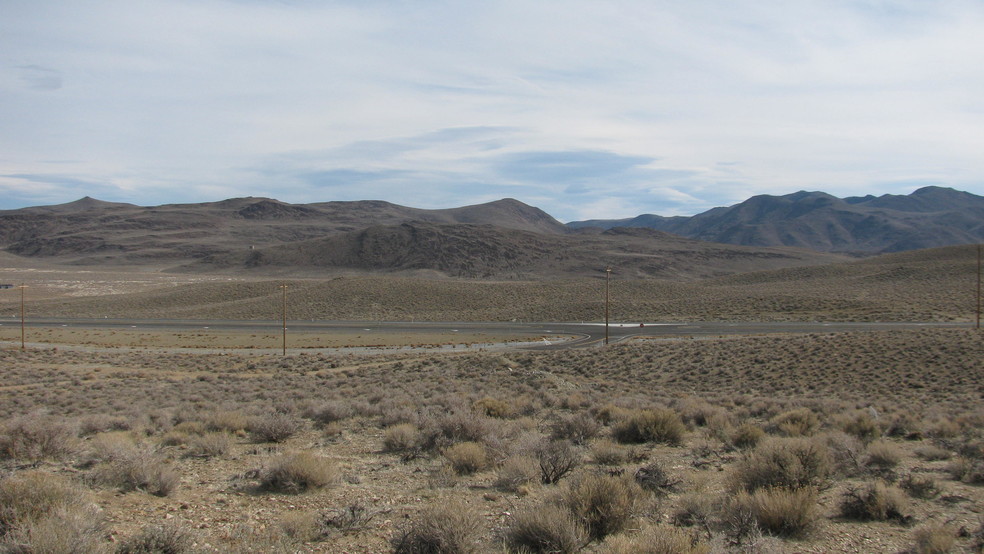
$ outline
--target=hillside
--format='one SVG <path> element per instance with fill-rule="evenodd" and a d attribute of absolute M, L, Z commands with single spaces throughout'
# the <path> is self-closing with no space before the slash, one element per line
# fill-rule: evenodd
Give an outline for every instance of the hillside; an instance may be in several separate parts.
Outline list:
<path fill-rule="evenodd" d="M 215 272 L 260 275 L 322 276 L 353 273 L 398 273 L 444 277 L 509 279 L 562 278 L 594 273 L 609 265 L 617 266 L 624 277 L 696 278 L 754 270 L 835 262 L 838 256 L 785 249 L 766 249 L 704 243 L 656 231 L 620 229 L 572 232 L 545 212 L 512 199 L 445 210 L 421 210 L 378 201 L 291 204 L 264 198 L 239 198 L 209 203 L 144 207 L 85 199 L 67 204 L 0 212 L 0 247 L 9 257 L 64 266 L 110 267 L 205 273 Z"/>
<path fill-rule="evenodd" d="M 177 204 L 148 207 L 104 202 L 87 197 L 67 204 L 0 211 L 0 248 L 18 256 L 43 259 L 64 264 L 174 267 L 210 256 L 246 251 L 255 247 L 269 247 L 362 229 L 375 225 L 398 225 L 411 220 L 444 224 L 494 224 L 499 227 L 551 234 L 567 232 L 564 226 L 542 211 L 510 199 L 473 206 L 442 210 L 420 210 L 379 201 L 333 202 L 298 205 L 265 198 L 239 198 L 201 204 Z"/>
<path fill-rule="evenodd" d="M 713 209 L 691 217 L 666 217 L 646 215 L 620 220 L 590 220 L 568 223 L 570 228 L 601 227 L 638 227 L 655 229 L 705 241 L 752 246 L 785 246 L 824 251 L 867 255 L 961 244 L 984 242 L 984 197 L 943 187 L 925 187 L 910 194 L 838 198 L 822 192 L 800 192 L 783 196 L 756 196 L 734 206 Z"/>
<path fill-rule="evenodd" d="M 389 226 L 377 226 L 322 238 L 221 256 L 211 256 L 183 269 L 200 273 L 227 271 L 275 274 L 322 276 L 350 272 L 389 273 L 403 272 L 465 278 L 525 279 L 555 279 L 598 274 L 607 266 L 617 267 L 620 278 L 692 279 L 747 271 L 816 264 L 840 260 L 835 256 L 785 249 L 765 249 L 706 243 L 650 230 L 614 229 L 595 234 L 564 235 L 548 234 L 484 225 L 412 222 Z"/>
<path fill-rule="evenodd" d="M 282 302 L 280 284 L 289 282 L 291 319 L 421 321 L 598 321 L 603 315 L 605 281 L 603 271 L 597 270 L 577 278 L 504 281 L 418 278 L 404 276 L 350 275 L 319 279 L 299 279 L 292 275 L 278 279 L 237 276 L 226 278 L 199 275 L 119 274 L 117 284 L 107 282 L 86 292 L 73 286 L 68 279 L 94 281 L 95 274 L 31 274 L 29 306 L 31 317 L 86 317 L 268 319 L 279 317 Z M 884 255 L 862 260 L 686 280 L 634 279 L 617 267 L 611 285 L 611 312 L 613 321 L 633 322 L 676 321 L 968 321 L 973 318 L 976 277 L 976 249 L 970 245 Z M 18 307 L 14 294 L 0 297 L 0 317 L 16 317 Z M 158 284 L 131 282 L 135 277 L 172 280 Z"/>

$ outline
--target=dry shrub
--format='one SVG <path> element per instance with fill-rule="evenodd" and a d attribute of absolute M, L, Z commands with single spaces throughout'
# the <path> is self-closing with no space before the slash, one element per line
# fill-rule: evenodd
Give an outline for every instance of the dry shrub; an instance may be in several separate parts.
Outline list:
<path fill-rule="evenodd" d="M 267 414 L 250 418 L 247 429 L 254 439 L 260 442 L 271 442 L 278 443 L 283 442 L 301 430 L 302 426 L 300 421 L 294 417 L 288 414 L 277 412 L 272 412 Z"/>
<path fill-rule="evenodd" d="M 30 522 L 40 520 L 60 510 L 85 512 L 96 508 L 92 505 L 87 492 L 64 477 L 39 471 L 29 471 L 0 479 L 0 536 L 5 536 L 16 528 Z"/>
<path fill-rule="evenodd" d="M 828 450 L 833 463 L 834 471 L 842 476 L 856 476 L 862 474 L 865 458 L 865 447 L 860 439 L 841 431 L 830 431 L 819 436 L 823 441 Z"/>
<path fill-rule="evenodd" d="M 82 437 L 110 431 L 125 431 L 132 429 L 132 424 L 129 418 L 122 416 L 117 416 L 106 414 L 91 414 L 81 418 L 79 422 L 79 433 Z"/>
<path fill-rule="evenodd" d="M 73 553 L 98 554 L 109 551 L 103 537 L 104 530 L 101 521 L 88 510 L 74 509 L 59 507 L 41 518 L 24 522 L 16 527 L 9 535 L 0 539 L 0 551 L 12 553 Z"/>
<path fill-rule="evenodd" d="M 249 426 L 250 421 L 247 415 L 241 411 L 237 410 L 223 410 L 214 413 L 208 417 L 205 423 L 208 430 L 215 431 L 224 431 L 230 433 L 239 433 L 245 431 Z"/>
<path fill-rule="evenodd" d="M 956 533 L 952 526 L 944 524 L 931 524 L 916 529 L 914 533 L 914 538 L 915 544 L 913 550 L 914 554 L 946 554 L 952 551 L 955 545 Z"/>
<path fill-rule="evenodd" d="M 658 525 L 648 527 L 637 533 L 629 535 L 622 534 L 611 537 L 606 541 L 602 550 L 603 554 L 708 554 L 711 550 L 710 546 L 706 543 L 695 533 L 668 525 Z"/>
<path fill-rule="evenodd" d="M 179 554 L 193 551 L 194 539 L 190 531 L 176 524 L 169 524 L 165 525 L 150 525 L 143 528 L 136 534 L 122 541 L 116 550 L 116 554 Z"/>
<path fill-rule="evenodd" d="M 910 473 L 901 478 L 898 485 L 909 494 L 912 498 L 927 499 L 931 499 L 940 495 L 942 491 L 933 477 L 929 476 L 917 476 Z"/>
<path fill-rule="evenodd" d="M 442 452 L 443 457 L 447 460 L 454 472 L 459 475 L 473 474 L 486 468 L 488 464 L 488 458 L 485 447 L 481 443 L 473 442 L 465 442 L 455 444 L 449 447 Z"/>
<path fill-rule="evenodd" d="M 734 465 L 731 477 L 733 488 L 753 492 L 760 488 L 782 488 L 793 489 L 807 487 L 822 487 L 826 482 L 831 472 L 831 461 L 827 447 L 820 441 L 815 438 L 773 438 L 763 442 Z"/>
<path fill-rule="evenodd" d="M 410 525 L 399 530 L 391 542 L 395 554 L 414 554 L 433 553 L 444 554 L 459 553 L 466 554 L 480 551 L 477 542 L 481 534 L 482 526 L 482 518 L 471 507 L 460 502 L 451 502 L 428 505 L 415 517 Z"/>
<path fill-rule="evenodd" d="M 909 503 L 903 491 L 897 487 L 879 480 L 859 486 L 850 486 L 842 496 L 840 504 L 840 512 L 843 517 L 851 519 L 866 521 L 877 521 L 894 520 L 905 523 L 911 519 L 907 514 Z"/>
<path fill-rule="evenodd" d="M 420 433 L 416 425 L 409 423 L 400 423 L 389 427 L 384 431 L 383 442 L 384 449 L 388 452 L 395 452 L 397 453 L 409 451 L 417 448 L 420 440 Z"/>
<path fill-rule="evenodd" d="M 671 520 L 674 525 L 686 527 L 698 526 L 709 534 L 711 521 L 719 507 L 714 495 L 709 494 L 705 491 L 694 491 L 683 494 L 679 499 L 678 503 L 671 516 Z"/>
<path fill-rule="evenodd" d="M 938 419 L 931 422 L 925 426 L 925 431 L 928 436 L 938 439 L 947 439 L 956 437 L 960 432 L 960 427 L 958 423 L 948 419 Z"/>
<path fill-rule="evenodd" d="M 534 455 L 537 461 L 540 472 L 542 483 L 547 484 L 556 483 L 580 464 L 581 455 L 569 441 L 562 441 L 546 441 L 539 444 L 534 450 Z"/>
<path fill-rule="evenodd" d="M 639 443 L 652 442 L 678 446 L 686 433 L 686 428 L 678 413 L 670 409 L 661 408 L 657 409 L 636 410 L 614 424 L 612 431 L 613 437 L 621 443 Z"/>
<path fill-rule="evenodd" d="M 511 417 L 515 414 L 515 410 L 512 405 L 508 402 L 489 397 L 485 397 L 473 403 L 473 409 L 477 412 L 493 418 L 507 418 Z"/>
<path fill-rule="evenodd" d="M 10 419 L 0 427 L 0 460 L 5 459 L 21 460 L 33 462 L 62 459 L 74 453 L 77 449 L 77 429 L 67 421 L 59 418 L 37 414 L 29 414 Z"/>
<path fill-rule="evenodd" d="M 610 440 L 605 439 L 597 442 L 591 447 L 591 456 L 595 463 L 599 465 L 614 466 L 621 465 L 627 460 L 628 456 L 626 449 Z"/>
<path fill-rule="evenodd" d="M 581 413 L 569 415 L 563 415 L 551 424 L 550 435 L 554 440 L 569 440 L 576 445 L 581 445 L 585 444 L 597 435 L 601 429 L 601 425 L 587 413 L 581 412 Z"/>
<path fill-rule="evenodd" d="M 604 425 L 609 425 L 626 418 L 631 414 L 633 410 L 612 404 L 607 404 L 598 408 L 593 408 L 589 411 L 598 421 Z"/>
<path fill-rule="evenodd" d="M 864 461 L 866 467 L 877 472 L 884 472 L 892 470 L 901 462 L 903 455 L 902 450 L 894 443 L 884 440 L 878 440 L 869 444 L 866 453 Z"/>
<path fill-rule="evenodd" d="M 635 509 L 643 495 L 643 491 L 634 480 L 626 476 L 617 477 L 603 474 L 589 474 L 570 485 L 563 494 L 563 502 L 575 517 L 586 529 L 590 538 L 594 540 L 601 540 L 605 537 L 623 530 L 630 522 Z"/>
<path fill-rule="evenodd" d="M 94 468 L 91 477 L 97 482 L 117 488 L 124 492 L 136 490 L 148 493 L 157 496 L 167 496 L 176 490 L 180 482 L 180 475 L 161 456 L 151 450 L 143 449 L 134 449 L 129 451 L 117 453 Z"/>
<path fill-rule="evenodd" d="M 530 507 L 515 514 L 508 522 L 503 532 L 503 539 L 507 547 L 513 552 L 572 554 L 581 550 L 587 542 L 587 533 L 584 528 L 568 510 L 561 506 L 549 503 L 539 506 Z"/>
<path fill-rule="evenodd" d="M 961 456 L 948 463 L 947 470 L 953 479 L 970 484 L 984 484 L 984 460 L 976 460 Z"/>
<path fill-rule="evenodd" d="M 728 437 L 729 442 L 736 448 L 743 449 L 751 448 L 757 445 L 761 439 L 765 436 L 765 431 L 759 426 L 749 423 L 744 423 L 732 429 Z"/>
<path fill-rule="evenodd" d="M 507 458 L 497 470 L 494 486 L 500 490 L 514 492 L 536 480 L 539 476 L 539 468 L 536 461 L 528 456 L 518 455 Z"/>
<path fill-rule="evenodd" d="M 808 533 L 818 520 L 817 499 L 817 491 L 811 487 L 792 489 L 778 487 L 774 488 L 760 488 L 753 492 L 739 491 L 728 509 L 749 514 L 760 529 L 771 534 L 784 537 L 800 537 Z"/>
<path fill-rule="evenodd" d="M 275 459 L 261 472 L 259 486 L 260 490 L 294 494 L 314 489 L 319 489 L 335 483 L 340 479 L 339 471 L 336 465 L 327 459 L 308 452 L 285 454 Z"/>
<path fill-rule="evenodd" d="M 680 414 L 682 419 L 686 424 L 697 427 L 702 427 L 707 425 L 716 417 L 722 416 L 724 412 L 723 408 L 712 405 L 705 400 L 692 397 L 687 397 L 674 404 Z"/>
<path fill-rule="evenodd" d="M 231 449 L 233 444 L 233 440 L 231 436 L 224 432 L 209 432 L 205 434 L 190 438 L 189 443 L 189 448 L 187 455 L 191 457 L 196 457 L 207 458 L 225 456 Z"/>
<path fill-rule="evenodd" d="M 350 402 L 338 400 L 331 400 L 323 403 L 316 407 L 306 411 L 305 416 L 319 424 L 324 425 L 344 420 L 353 417 L 356 413 L 354 407 Z"/>
<path fill-rule="evenodd" d="M 187 420 L 179 423 L 174 426 L 171 431 L 177 433 L 181 433 L 185 435 L 200 435 L 208 432 L 209 428 L 204 422 L 196 420 Z"/>
<path fill-rule="evenodd" d="M 658 495 L 663 496 L 674 490 L 680 480 L 671 478 L 663 463 L 655 461 L 638 469 L 634 475 L 635 482 L 642 488 Z"/>
<path fill-rule="evenodd" d="M 819 429 L 820 425 L 819 417 L 811 410 L 807 408 L 800 408 L 784 412 L 771 418 L 769 422 L 769 427 L 773 432 L 777 432 L 790 437 L 800 437 L 811 436 Z"/>
<path fill-rule="evenodd" d="M 949 450 L 933 444 L 918 446 L 915 450 L 915 455 L 919 458 L 926 461 L 940 461 L 950 459 L 954 454 Z"/>
<path fill-rule="evenodd" d="M 483 442 L 485 438 L 491 434 L 496 424 L 491 418 L 469 411 L 460 411 L 435 417 L 423 421 L 421 444 L 422 448 L 429 451 L 439 451 L 453 444 L 460 442 Z"/>
<path fill-rule="evenodd" d="M 844 414 L 836 419 L 835 423 L 840 430 L 859 439 L 864 443 L 868 443 L 878 438 L 881 434 L 881 430 L 875 419 L 869 411 L 863 410 L 859 410 L 849 414 Z"/>

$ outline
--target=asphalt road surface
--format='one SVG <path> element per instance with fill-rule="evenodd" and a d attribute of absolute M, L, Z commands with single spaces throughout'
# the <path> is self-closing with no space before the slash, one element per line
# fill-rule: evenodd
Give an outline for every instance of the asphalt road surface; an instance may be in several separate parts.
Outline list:
<path fill-rule="evenodd" d="M 904 323 L 770 322 L 681 322 L 659 323 L 613 323 L 607 326 L 602 323 L 467 322 L 433 322 L 287 321 L 288 332 L 319 333 L 354 331 L 362 333 L 420 333 L 437 334 L 463 332 L 497 334 L 524 334 L 533 337 L 549 336 L 574 337 L 570 340 L 555 341 L 525 348 L 541 350 L 580 348 L 602 345 L 607 341 L 612 344 L 638 337 L 661 338 L 690 338 L 798 333 L 860 332 L 886 330 L 950 327 L 954 328 L 971 327 L 971 323 Z M 260 320 L 183 320 L 119 319 L 59 319 L 39 318 L 27 320 L 26 326 L 30 328 L 69 327 L 84 329 L 128 329 L 148 331 L 184 331 L 208 329 L 226 332 L 281 332 L 282 321 Z M 2 325 L 19 325 L 19 320 L 2 320 Z"/>

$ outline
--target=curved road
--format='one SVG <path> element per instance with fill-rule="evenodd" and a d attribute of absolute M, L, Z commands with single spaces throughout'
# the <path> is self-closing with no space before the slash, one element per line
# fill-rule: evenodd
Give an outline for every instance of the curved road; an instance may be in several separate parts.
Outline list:
<path fill-rule="evenodd" d="M 295 321 L 288 321 L 288 331 L 309 333 L 318 332 L 347 331 L 389 333 L 452 333 L 457 332 L 526 334 L 534 336 L 576 337 L 572 340 L 552 341 L 548 344 L 525 347 L 534 350 L 548 350 L 589 347 L 604 344 L 606 333 L 605 325 L 600 323 L 457 322 L 377 322 L 355 321 Z M 971 323 L 918 323 L 758 322 L 678 322 L 637 324 L 614 323 L 608 326 L 609 343 L 616 343 L 636 337 L 669 338 L 689 338 L 788 333 L 848 332 L 947 327 L 951 328 L 970 327 Z M 134 329 L 148 331 L 183 331 L 207 329 L 229 332 L 281 332 L 282 321 L 260 320 L 163 320 L 141 319 L 66 319 L 38 318 L 29 320 L 26 324 L 30 328 L 69 327 L 88 329 Z M 6 319 L 0 322 L 4 326 L 19 325 L 19 320 Z"/>

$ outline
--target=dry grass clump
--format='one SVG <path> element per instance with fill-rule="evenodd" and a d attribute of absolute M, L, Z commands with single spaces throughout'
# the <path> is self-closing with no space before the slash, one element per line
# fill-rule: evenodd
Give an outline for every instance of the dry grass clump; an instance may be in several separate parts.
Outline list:
<path fill-rule="evenodd" d="M 506 459 L 497 470 L 494 485 L 499 490 L 515 492 L 539 479 L 540 475 L 540 470 L 536 460 L 530 456 L 520 455 L 515 455 Z"/>
<path fill-rule="evenodd" d="M 420 439 L 420 433 L 416 425 L 409 423 L 399 423 L 385 428 L 383 439 L 383 446 L 385 451 L 396 453 L 404 453 L 414 450 L 419 447 Z"/>
<path fill-rule="evenodd" d="M 274 492 L 293 494 L 300 493 L 310 490 L 323 488 L 337 482 L 340 477 L 340 472 L 336 465 L 328 459 L 315 455 L 310 452 L 304 452 L 284 454 L 274 460 L 260 473 L 259 486 L 260 490 Z"/>
<path fill-rule="evenodd" d="M 592 460 L 598 465 L 613 466 L 617 466 L 625 463 L 629 456 L 629 453 L 626 448 L 608 439 L 604 439 L 596 442 L 590 448 Z"/>
<path fill-rule="evenodd" d="M 36 462 L 44 460 L 55 460 L 62 459 L 74 453 L 77 449 L 77 429 L 66 420 L 40 414 L 29 414 L 13 418 L 3 423 L 0 429 L 0 460 L 7 459 Z"/>
<path fill-rule="evenodd" d="M 865 466 L 874 471 L 884 473 L 892 470 L 903 460 L 903 451 L 895 444 L 886 440 L 879 440 L 870 443 L 867 448 L 864 461 Z"/>
<path fill-rule="evenodd" d="M 615 535 L 606 540 L 601 551 L 605 554 L 709 554 L 711 547 L 696 534 L 680 528 L 667 525 L 654 525 L 646 528 L 636 533 Z"/>
<path fill-rule="evenodd" d="M 798 408 L 777 415 L 770 419 L 769 424 L 770 430 L 791 437 L 803 437 L 812 435 L 820 428 L 820 420 L 816 413 L 808 408 Z"/>
<path fill-rule="evenodd" d="M 122 541 L 116 549 L 116 554 L 180 554 L 193 551 L 194 538 L 191 532 L 175 523 L 166 525 L 148 525 L 135 534 Z"/>
<path fill-rule="evenodd" d="M 449 464 L 454 472 L 459 475 L 469 475 L 485 469 L 488 465 L 488 456 L 485 448 L 481 443 L 471 442 L 461 442 L 453 445 L 445 449 L 442 454 Z"/>
<path fill-rule="evenodd" d="M 355 409 L 350 402 L 339 400 L 328 401 L 306 411 L 304 415 L 319 424 L 324 425 L 341 421 L 353 417 L 356 413 Z"/>
<path fill-rule="evenodd" d="M 289 414 L 277 412 L 273 412 L 262 415 L 255 416 L 249 419 L 247 430 L 256 441 L 261 442 L 270 442 L 279 443 L 285 441 L 302 429 L 302 425 L 301 421 Z"/>
<path fill-rule="evenodd" d="M 208 433 L 190 438 L 188 442 L 188 450 L 186 455 L 190 457 L 208 458 L 225 456 L 231 449 L 234 441 L 230 435 L 224 432 L 208 432 Z"/>
<path fill-rule="evenodd" d="M 916 529 L 913 534 L 914 541 L 913 554 L 946 554 L 952 552 L 955 545 L 957 532 L 951 525 L 945 524 L 929 524 Z"/>
<path fill-rule="evenodd" d="M 941 494 L 942 490 L 932 476 L 920 476 L 909 473 L 902 477 L 899 481 L 899 487 L 908 493 L 912 498 L 927 499 L 931 499 L 935 498 Z"/>
<path fill-rule="evenodd" d="M 859 410 L 852 413 L 842 415 L 835 420 L 835 424 L 844 432 L 856 437 L 864 443 L 868 443 L 878 438 L 881 434 L 881 430 L 876 420 L 872 415 L 870 411 L 864 410 Z"/>
<path fill-rule="evenodd" d="M 679 414 L 673 410 L 664 408 L 654 409 L 636 410 L 616 422 L 612 429 L 612 436 L 621 443 L 641 443 L 650 442 L 661 443 L 675 446 L 680 444 L 687 430 Z"/>
<path fill-rule="evenodd" d="M 728 435 L 728 442 L 736 448 L 741 449 L 751 448 L 757 445 L 761 439 L 765 436 L 765 431 L 760 427 L 752 423 L 745 422 L 732 429 Z"/>
<path fill-rule="evenodd" d="M 844 493 L 840 502 L 840 513 L 844 518 L 866 521 L 877 521 L 894 520 L 904 523 L 909 521 L 911 517 L 908 513 L 909 503 L 903 491 L 897 487 L 879 480 L 862 485 L 851 485 Z"/>
<path fill-rule="evenodd" d="M 594 540 L 601 540 L 605 537 L 623 530 L 629 523 L 638 504 L 642 500 L 643 491 L 632 478 L 625 476 L 618 477 L 600 474 L 589 474 L 570 484 L 564 492 L 562 497 L 564 505 L 568 508 L 578 522 L 584 526 L 590 538 Z"/>
<path fill-rule="evenodd" d="M 978 485 L 984 484 L 984 460 L 980 459 L 974 459 L 963 456 L 959 456 L 947 465 L 947 469 L 953 479 L 961 482 Z"/>
<path fill-rule="evenodd" d="M 508 402 L 490 397 L 485 397 L 473 403 L 473 409 L 477 412 L 490 417 L 497 418 L 508 418 L 513 416 L 516 412 L 512 405 Z"/>
<path fill-rule="evenodd" d="M 222 431 L 230 433 L 238 433 L 245 432 L 250 425 L 250 419 L 242 410 L 222 410 L 213 413 L 206 419 L 205 424 L 208 430 L 215 431 Z"/>
<path fill-rule="evenodd" d="M 733 489 L 753 492 L 760 488 L 779 488 L 794 489 L 808 487 L 823 487 L 831 473 L 832 467 L 829 451 L 821 441 L 815 438 L 773 438 L 761 443 L 735 464 L 731 477 Z"/>
<path fill-rule="evenodd" d="M 529 507 L 518 512 L 509 519 L 503 532 L 503 541 L 510 551 L 537 554 L 572 554 L 579 551 L 588 543 L 587 532 L 583 526 L 571 512 L 563 506 L 548 503 L 540 506 Z"/>
<path fill-rule="evenodd" d="M 811 487 L 792 489 L 780 487 L 759 488 L 753 492 L 739 491 L 728 508 L 733 511 L 747 513 L 761 530 L 771 534 L 784 537 L 802 537 L 814 527 L 819 517 L 817 505 L 817 491 Z M 733 520 L 741 519 L 739 515 L 730 517 Z"/>
<path fill-rule="evenodd" d="M 584 412 L 580 412 L 576 414 L 566 415 L 562 415 L 550 425 L 550 436 L 555 440 L 569 440 L 576 445 L 584 445 L 599 434 L 601 426 L 595 418 Z"/>
<path fill-rule="evenodd" d="M 93 454 L 97 463 L 89 475 L 95 482 L 117 488 L 124 492 L 137 490 L 157 496 L 168 496 L 176 490 L 180 483 L 180 476 L 171 464 L 160 454 L 148 447 L 139 447 L 119 436 L 109 435 L 100 437 L 100 441 L 94 443 L 96 450 Z"/>
<path fill-rule="evenodd" d="M 0 479 L 0 550 L 7 552 L 100 552 L 105 550 L 101 537 L 101 524 L 98 514 L 98 508 L 91 501 L 87 492 L 63 477 L 38 471 L 31 471 Z"/>
<path fill-rule="evenodd" d="M 424 508 L 409 524 L 398 531 L 391 541 L 391 545 L 395 554 L 416 554 L 429 553 L 448 554 L 455 553 L 468 554 L 480 551 L 478 540 L 480 536 L 482 523 L 481 517 L 469 506 L 460 502 L 432 504 Z"/>

